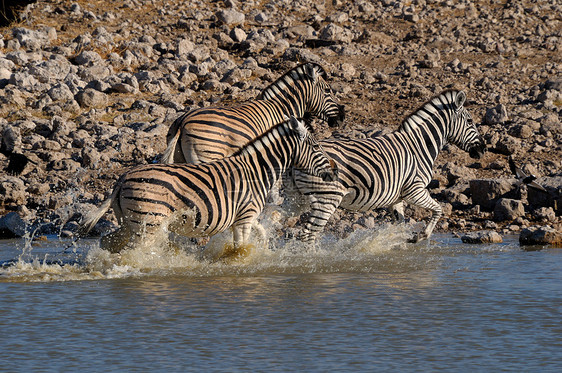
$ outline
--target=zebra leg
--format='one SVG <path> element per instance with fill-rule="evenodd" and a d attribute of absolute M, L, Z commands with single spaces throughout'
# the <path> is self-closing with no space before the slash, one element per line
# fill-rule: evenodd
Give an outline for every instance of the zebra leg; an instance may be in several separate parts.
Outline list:
<path fill-rule="evenodd" d="M 101 237 L 101 248 L 109 251 L 112 253 L 119 253 L 130 241 L 133 237 L 133 233 L 131 231 L 126 225 L 109 234 Z"/>
<path fill-rule="evenodd" d="M 251 246 L 247 244 L 251 231 L 253 223 L 244 223 L 240 224 L 235 224 L 232 226 L 233 234 L 233 245 L 226 244 L 224 248 L 223 253 L 219 257 L 219 259 L 235 258 L 247 256 L 250 252 Z"/>
<path fill-rule="evenodd" d="M 391 206 L 389 209 L 391 213 L 392 219 L 394 223 L 402 224 L 405 220 L 404 213 L 404 206 L 403 201 L 401 201 Z"/>
<path fill-rule="evenodd" d="M 412 189 L 412 192 L 403 197 L 403 200 L 408 203 L 428 209 L 432 211 L 432 215 L 424 231 L 419 233 L 414 239 L 414 242 L 418 242 L 425 239 L 429 239 L 436 224 L 442 215 L 442 209 L 439 203 L 432 198 L 431 197 L 428 190 L 422 187 Z"/>
<path fill-rule="evenodd" d="M 333 195 L 329 197 L 319 198 L 315 197 L 311 203 L 311 211 L 303 230 L 299 238 L 301 240 L 308 243 L 311 243 L 315 241 L 319 233 L 323 230 L 329 219 L 333 214 L 340 203 L 342 199 L 343 195 Z"/>

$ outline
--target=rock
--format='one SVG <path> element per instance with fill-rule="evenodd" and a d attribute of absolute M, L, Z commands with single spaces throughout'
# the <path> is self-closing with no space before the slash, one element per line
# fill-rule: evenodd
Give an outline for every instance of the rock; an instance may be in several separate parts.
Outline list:
<path fill-rule="evenodd" d="M 500 198 L 496 204 L 494 210 L 494 219 L 497 221 L 503 221 L 507 220 L 510 221 L 525 215 L 525 209 L 522 201 L 506 198 Z"/>
<path fill-rule="evenodd" d="M 511 195 L 511 192 L 515 191 L 516 187 L 516 179 L 501 179 L 476 179 L 469 182 L 472 199 L 473 204 L 479 205 L 484 210 L 489 211 L 493 210 L 498 200 L 503 197 L 507 197 Z"/>
<path fill-rule="evenodd" d="M 96 107 L 105 107 L 108 102 L 108 98 L 106 94 L 90 88 L 88 88 L 76 94 L 76 101 L 81 105 L 79 106 L 89 108 Z"/>
<path fill-rule="evenodd" d="M 242 13 L 234 9 L 224 9 L 216 13 L 217 19 L 222 23 L 226 25 L 231 25 L 240 24 L 244 22 L 245 20 L 245 15 Z"/>
<path fill-rule="evenodd" d="M 352 35 L 350 31 L 332 23 L 324 27 L 319 31 L 319 35 L 320 39 L 328 41 L 333 41 L 345 43 L 350 43 L 352 39 Z"/>
<path fill-rule="evenodd" d="M 26 224 L 19 215 L 15 212 L 12 212 L 0 217 L 0 239 L 6 239 L 22 237 L 26 234 Z"/>
<path fill-rule="evenodd" d="M 485 115 L 485 124 L 490 125 L 503 124 L 509 119 L 505 105 L 501 104 L 495 107 L 487 109 Z"/>
<path fill-rule="evenodd" d="M 503 241 L 502 237 L 498 232 L 492 231 L 486 230 L 488 231 L 482 231 L 472 232 L 468 233 L 461 237 L 462 242 L 467 243 L 473 244 L 492 243 L 502 243 Z"/>
<path fill-rule="evenodd" d="M 498 141 L 495 146 L 495 151 L 501 154 L 507 155 L 511 155 L 515 153 L 521 149 L 521 140 L 513 137 L 509 135 L 503 135 Z"/>
<path fill-rule="evenodd" d="M 13 208 L 16 208 L 21 205 L 25 205 L 27 198 L 26 188 L 24 182 L 20 178 L 11 176 L 0 176 L 0 206 L 3 205 Z"/>
<path fill-rule="evenodd" d="M 70 89 L 67 85 L 63 83 L 59 83 L 52 88 L 47 92 L 50 98 L 54 101 L 68 101 L 74 99 L 74 95 Z"/>
<path fill-rule="evenodd" d="M 551 207 L 542 207 L 535 210 L 534 210 L 532 214 L 534 218 L 540 221 L 550 222 L 554 222 L 556 219 L 556 215 L 554 209 Z"/>
<path fill-rule="evenodd" d="M 546 189 L 546 192 L 533 188 L 527 188 L 527 196 L 528 202 L 531 208 L 536 209 L 543 207 L 551 207 L 558 215 L 562 216 L 562 176 L 553 176 L 551 177 L 541 177 L 535 180 L 536 183 Z"/>
<path fill-rule="evenodd" d="M 93 51 L 83 51 L 78 55 L 74 58 L 74 62 L 78 65 L 84 65 L 91 66 L 99 63 L 103 61 L 101 57 L 97 52 Z"/>
<path fill-rule="evenodd" d="M 521 245 L 551 245 L 559 247 L 562 247 L 562 232 L 553 228 L 549 226 L 536 226 L 523 229 L 520 234 L 519 241 Z"/>

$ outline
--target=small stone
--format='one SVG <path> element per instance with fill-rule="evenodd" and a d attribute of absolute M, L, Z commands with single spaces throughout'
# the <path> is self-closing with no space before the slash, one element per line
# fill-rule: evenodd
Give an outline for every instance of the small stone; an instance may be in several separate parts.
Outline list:
<path fill-rule="evenodd" d="M 218 11 L 216 15 L 218 20 L 222 23 L 227 25 L 240 24 L 244 22 L 245 20 L 245 15 L 242 13 L 234 9 L 225 9 L 225 10 Z"/>

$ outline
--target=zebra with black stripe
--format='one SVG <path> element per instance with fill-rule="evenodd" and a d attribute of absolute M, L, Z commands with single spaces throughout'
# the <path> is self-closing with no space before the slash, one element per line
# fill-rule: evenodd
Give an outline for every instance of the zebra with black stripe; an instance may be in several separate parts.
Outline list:
<path fill-rule="evenodd" d="M 432 178 L 432 168 L 439 153 L 446 143 L 451 143 L 468 152 L 472 158 L 480 158 L 486 149 L 483 140 L 479 134 L 470 114 L 464 106 L 466 96 L 463 91 L 449 90 L 433 98 L 412 114 L 406 118 L 397 130 L 384 136 L 361 139 L 327 139 L 319 142 L 327 154 L 336 161 L 339 171 L 339 178 L 337 182 L 321 183 L 313 177 L 297 172 L 293 175 L 296 189 L 308 196 L 312 211 L 303 231 L 303 239 L 312 242 L 325 225 L 337 207 L 355 211 L 368 211 L 376 208 L 391 207 L 399 220 L 404 220 L 403 202 L 409 203 L 431 210 L 432 215 L 424 231 L 419 233 L 414 240 L 418 241 L 429 238 L 437 222 L 442 215 L 442 209 L 438 202 L 434 200 L 426 189 Z"/>
<path fill-rule="evenodd" d="M 268 131 L 231 156 L 214 162 L 195 164 L 153 164 L 134 167 L 119 178 L 110 197 L 95 211 L 84 220 L 80 234 L 87 234 L 111 206 L 121 227 L 116 231 L 102 238 L 102 247 L 118 253 L 127 243 L 133 247 L 159 229 L 188 237 L 200 237 L 211 236 L 232 227 L 233 231 L 233 247 L 235 251 L 247 242 L 252 225 L 264 207 L 268 191 L 289 167 L 294 167 L 302 172 L 309 173 L 325 181 L 336 180 L 338 170 L 303 124 L 294 117 Z"/>
<path fill-rule="evenodd" d="M 306 63 L 288 71 L 259 94 L 256 99 L 243 104 L 230 107 L 205 107 L 188 112 L 174 121 L 167 134 L 167 148 L 162 157 L 162 163 L 196 163 L 216 160 L 230 155 L 274 126 L 284 121 L 285 117 L 293 116 L 299 119 L 309 120 L 312 115 L 326 121 L 330 127 L 344 122 L 344 107 L 337 102 L 330 86 L 326 81 L 327 75 L 322 66 L 312 63 Z"/>

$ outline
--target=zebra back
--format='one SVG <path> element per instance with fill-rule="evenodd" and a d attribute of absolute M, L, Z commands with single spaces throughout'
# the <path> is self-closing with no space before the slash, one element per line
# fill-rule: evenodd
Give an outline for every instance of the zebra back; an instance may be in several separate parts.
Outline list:
<path fill-rule="evenodd" d="M 256 100 L 231 107 L 212 107 L 196 109 L 181 116 L 171 126 L 167 135 L 167 148 L 162 159 L 162 163 L 196 163 L 215 160 L 232 154 L 255 138 L 281 122 L 287 117 L 292 115 L 299 119 L 312 115 L 328 121 L 329 126 L 343 121 L 344 112 L 343 106 L 337 103 L 329 86 L 323 78 L 326 74 L 322 68 L 315 64 L 304 64 L 286 73 L 262 92 Z"/>

